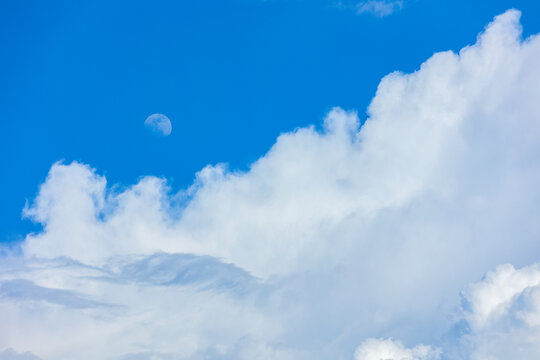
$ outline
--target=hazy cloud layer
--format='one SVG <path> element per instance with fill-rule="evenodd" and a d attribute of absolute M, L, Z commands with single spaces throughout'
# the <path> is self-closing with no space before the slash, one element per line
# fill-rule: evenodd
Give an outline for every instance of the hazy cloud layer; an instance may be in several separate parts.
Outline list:
<path fill-rule="evenodd" d="M 540 40 L 536 36 L 522 41 L 519 12 L 512 10 L 496 18 L 478 38 L 477 43 L 456 52 L 436 53 L 413 74 L 393 73 L 382 79 L 363 125 L 355 112 L 335 108 L 326 116 L 322 127 L 301 128 L 280 136 L 271 150 L 244 172 L 229 171 L 223 163 L 200 170 L 191 188 L 172 194 L 165 179 L 146 177 L 126 189 L 115 190 L 99 172 L 81 163 L 54 163 L 36 198 L 24 209 L 24 214 L 43 225 L 44 231 L 26 236 L 21 254 L 5 252 L 0 263 L 0 351 L 32 352 L 44 360 L 85 359 L 319 359 L 394 360 L 471 359 L 537 359 L 540 354 L 540 272 L 538 262 L 540 227 Z"/>
<path fill-rule="evenodd" d="M 41 360 L 30 352 L 20 353 L 15 352 L 13 349 L 7 349 L 1 352 L 0 353 L 0 360 Z"/>

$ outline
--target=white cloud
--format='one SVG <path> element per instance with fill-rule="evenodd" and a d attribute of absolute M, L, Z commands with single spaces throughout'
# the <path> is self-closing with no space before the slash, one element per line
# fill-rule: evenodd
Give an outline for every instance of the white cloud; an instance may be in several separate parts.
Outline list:
<path fill-rule="evenodd" d="M 465 353 L 465 358 L 473 360 L 498 359 L 536 359 L 540 357 L 540 264 L 536 263 L 516 270 L 511 264 L 500 265 L 493 271 L 487 273 L 483 280 L 468 285 L 462 293 L 464 305 L 460 316 L 466 327 L 460 332 L 455 333 L 452 342 L 453 347 L 444 354 L 447 359 L 461 359 Z M 367 339 L 356 350 L 356 360 L 416 360 L 438 358 L 440 351 L 428 346 L 417 346 L 411 349 L 404 348 L 401 343 L 388 340 Z"/>
<path fill-rule="evenodd" d="M 356 5 L 356 10 L 358 14 L 369 13 L 379 17 L 383 17 L 391 14 L 402 9 L 403 7 L 403 0 L 369 0 L 361 2 Z"/>
<path fill-rule="evenodd" d="M 432 359 L 434 360 L 439 358 L 440 351 L 424 345 L 419 345 L 410 349 L 406 348 L 399 342 L 394 341 L 391 339 L 367 339 L 356 349 L 354 358 L 357 360 L 427 360 Z"/>
<path fill-rule="evenodd" d="M 500 266 L 493 272 L 488 273 L 483 281 L 470 286 L 464 293 L 464 295 L 471 307 L 469 315 L 469 322 L 475 329 L 489 327 L 491 321 L 495 321 L 506 314 L 519 295 L 523 294 L 525 290 L 529 290 L 540 286 L 540 267 L 536 265 L 517 270 L 510 264 Z"/>
<path fill-rule="evenodd" d="M 25 208 L 25 215 L 42 224 L 44 231 L 28 235 L 22 245 L 23 255 L 4 255 L 0 264 L 0 349 L 28 350 L 47 360 L 108 358 L 112 359 L 167 358 L 196 359 L 349 359 L 357 349 L 356 356 L 371 356 L 374 348 L 424 360 L 440 351 L 452 358 L 457 351 L 480 358 L 492 344 L 500 344 L 499 353 L 516 359 L 515 344 L 528 345 L 527 354 L 536 354 L 537 324 L 536 266 L 524 271 L 504 267 L 462 292 L 468 306 L 463 315 L 457 316 L 460 289 L 500 263 L 526 264 L 538 261 L 540 228 L 540 101 L 540 41 L 537 36 L 522 41 L 519 12 L 512 10 L 496 18 L 479 37 L 477 43 L 458 52 L 436 53 L 413 74 L 392 73 L 382 80 L 369 109 L 369 117 L 361 127 L 357 113 L 335 108 L 326 116 L 322 129 L 307 127 L 280 135 L 272 149 L 244 172 L 229 171 L 225 165 L 208 166 L 199 172 L 192 187 L 173 195 L 164 178 L 146 177 L 127 189 L 108 187 L 106 179 L 88 165 L 54 163 L 35 200 Z M 514 319 L 511 341 L 495 341 L 500 325 Z M 464 334 L 452 328 L 460 317 L 470 329 Z M 402 339 L 404 344 L 433 344 L 429 347 L 406 347 L 395 341 L 370 339 Z"/>
<path fill-rule="evenodd" d="M 471 350 L 471 359 L 503 359 L 512 358 L 533 359 L 540 358 L 540 264 L 534 264 L 517 270 L 511 265 L 507 264 L 497 267 L 495 271 L 489 272 L 482 281 L 468 286 L 463 292 L 466 308 L 464 312 L 464 317 L 470 326 L 470 332 L 465 335 L 463 341 Z"/>

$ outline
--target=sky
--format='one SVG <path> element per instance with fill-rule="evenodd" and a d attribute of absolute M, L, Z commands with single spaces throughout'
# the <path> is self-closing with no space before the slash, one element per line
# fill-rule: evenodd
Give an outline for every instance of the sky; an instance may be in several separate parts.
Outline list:
<path fill-rule="evenodd" d="M 337 3 L 332 0 L 305 1 L 301 0 L 231 0 L 206 2 L 171 1 L 167 2 L 111 1 L 2 1 L 0 15 L 0 72 L 0 108 L 3 120 L 0 125 L 0 173 L 4 174 L 1 187 L 0 242 L 19 241 L 29 232 L 40 228 L 20 217 L 26 201 L 34 197 L 50 166 L 61 159 L 88 163 L 105 173 L 111 183 L 128 185 L 145 175 L 165 176 L 176 191 L 193 183 L 195 173 L 208 164 L 229 163 L 233 169 L 245 169 L 270 148 L 279 134 L 312 124 L 319 126 L 327 111 L 335 106 L 357 110 L 362 120 L 366 118 L 365 112 L 381 78 L 392 71 L 411 72 L 436 51 L 457 50 L 475 41 L 475 35 L 495 16 L 514 6 L 522 11 L 525 35 L 539 32 L 540 3 L 533 1 L 406 1 L 401 10 L 383 18 L 366 13 L 357 14 L 354 2 Z M 164 113 L 175 124 L 175 132 L 165 140 L 150 136 L 141 124 L 152 113 Z"/>
<path fill-rule="evenodd" d="M 540 104 L 540 4 L 536 1 L 456 1 L 430 0 L 376 1 L 232 0 L 203 2 L 4 1 L 0 6 L 0 107 L 3 120 L 0 124 L 0 197 L 0 360 L 127 359 L 251 359 L 458 360 L 536 359 L 540 358 Z"/>

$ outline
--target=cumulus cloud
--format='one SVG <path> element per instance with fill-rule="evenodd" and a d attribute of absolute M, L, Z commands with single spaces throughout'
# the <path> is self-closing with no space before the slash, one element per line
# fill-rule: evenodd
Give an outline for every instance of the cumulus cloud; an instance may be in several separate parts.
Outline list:
<path fill-rule="evenodd" d="M 494 271 L 488 272 L 482 281 L 469 285 L 463 292 L 465 307 L 463 316 L 470 328 L 462 340 L 465 346 L 470 349 L 470 359 L 503 359 L 512 358 L 535 359 L 540 357 L 540 264 L 535 264 L 518 269 L 509 264 L 505 264 L 497 267 Z"/>
<path fill-rule="evenodd" d="M 537 266 L 522 267 L 538 261 L 540 228 L 540 102 L 540 41 L 537 36 L 522 40 L 518 11 L 511 10 L 499 16 L 479 35 L 477 42 L 458 52 L 437 52 L 412 74 L 392 73 L 382 79 L 363 123 L 356 112 L 335 108 L 327 114 L 321 128 L 310 126 L 281 135 L 271 149 L 243 172 L 229 170 L 225 164 L 209 165 L 197 173 L 193 186 L 173 194 L 165 179 L 147 176 L 128 188 L 111 187 L 99 171 L 79 162 L 54 164 L 35 198 L 24 210 L 25 216 L 43 225 L 43 231 L 29 234 L 21 245 L 21 254 L 5 252 L 0 263 L 0 350 L 29 351 L 47 360 L 78 359 L 328 359 L 394 359 L 474 358 L 481 359 L 535 358 L 539 352 Z M 509 262 L 522 269 L 497 265 Z M 510 336 L 504 341 L 498 341 L 502 333 Z"/>
<path fill-rule="evenodd" d="M 356 10 L 358 14 L 368 13 L 374 15 L 378 17 L 383 17 L 391 14 L 402 9 L 403 7 L 403 0 L 370 0 L 361 2 L 356 5 Z"/>
<path fill-rule="evenodd" d="M 463 306 L 460 316 L 464 330 L 453 339 L 453 348 L 447 350 L 444 358 L 455 359 L 467 358 L 473 360 L 496 359 L 536 359 L 540 357 L 540 264 L 536 263 L 516 270 L 511 264 L 501 265 L 486 274 L 482 280 L 466 286 L 462 293 Z M 409 349 L 404 347 L 400 342 L 389 339 L 366 339 L 355 351 L 355 360 L 407 360 L 440 359 L 441 350 L 430 346 L 419 345 Z"/>

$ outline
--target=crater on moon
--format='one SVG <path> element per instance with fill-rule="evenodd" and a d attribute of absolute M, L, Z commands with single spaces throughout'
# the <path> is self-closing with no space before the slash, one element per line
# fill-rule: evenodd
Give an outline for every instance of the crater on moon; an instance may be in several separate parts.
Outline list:
<path fill-rule="evenodd" d="M 145 126 L 153 132 L 161 135 L 166 136 L 170 135 L 172 130 L 172 125 L 170 119 L 164 115 L 159 113 L 155 113 L 147 117 L 145 121 Z"/>

